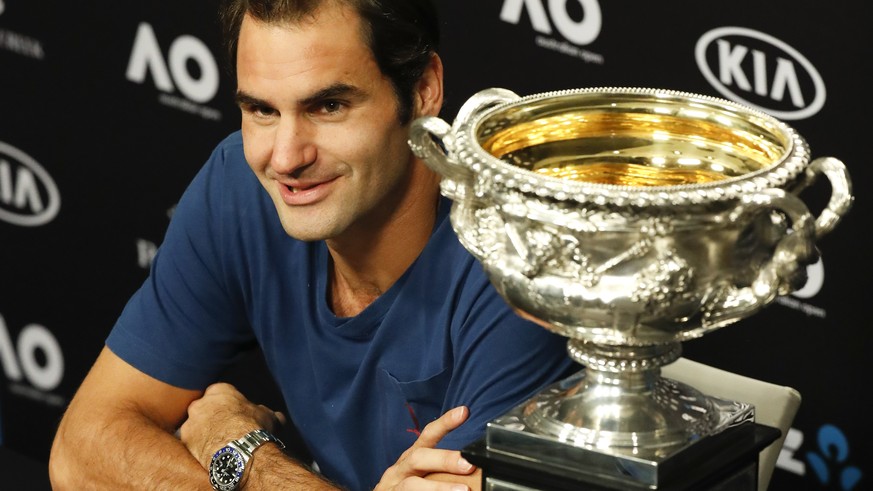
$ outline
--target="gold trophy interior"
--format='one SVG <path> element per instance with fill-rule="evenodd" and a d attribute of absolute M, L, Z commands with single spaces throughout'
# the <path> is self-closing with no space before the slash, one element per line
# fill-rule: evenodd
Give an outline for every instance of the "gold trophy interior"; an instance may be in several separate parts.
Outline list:
<path fill-rule="evenodd" d="M 605 106 L 577 109 L 548 108 L 558 113 L 540 115 L 528 110 L 527 115 L 533 119 L 504 129 L 480 141 L 484 150 L 496 157 L 520 167 L 549 177 L 594 183 L 624 186 L 671 186 L 706 183 L 743 175 L 769 167 L 783 157 L 791 143 L 751 121 L 737 119 L 728 114 L 722 117 L 723 124 L 693 119 L 693 107 L 677 115 L 625 111 L 621 104 L 611 100 Z M 640 105 L 633 104 L 633 111 L 640 111 Z"/>

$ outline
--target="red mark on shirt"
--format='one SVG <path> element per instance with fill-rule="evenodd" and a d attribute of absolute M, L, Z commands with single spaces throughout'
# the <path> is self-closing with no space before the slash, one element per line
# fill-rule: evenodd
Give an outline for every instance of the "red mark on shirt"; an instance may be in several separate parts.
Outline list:
<path fill-rule="evenodd" d="M 420 436 L 421 432 L 420 425 L 417 417 L 412 407 L 409 403 L 406 403 L 406 407 L 409 413 L 415 428 L 410 428 L 406 429 L 407 432 L 415 434 L 416 436 Z"/>

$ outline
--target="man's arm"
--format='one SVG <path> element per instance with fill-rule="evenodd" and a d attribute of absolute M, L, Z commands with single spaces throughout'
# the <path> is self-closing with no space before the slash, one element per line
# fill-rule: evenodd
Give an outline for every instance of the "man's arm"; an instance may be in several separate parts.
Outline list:
<path fill-rule="evenodd" d="M 201 467 L 172 433 L 184 417 L 189 403 L 200 396 L 200 392 L 173 387 L 148 376 L 128 364 L 104 347 L 101 353 L 72 400 L 60 424 L 51 451 L 49 470 L 53 489 L 211 489 Z"/>
<path fill-rule="evenodd" d="M 420 490 L 437 491 L 480 490 L 481 472 L 463 459 L 458 451 L 438 449 L 434 448 L 443 437 L 466 421 L 470 411 L 465 407 L 458 407 L 446 413 L 425 427 L 416 442 L 399 457 L 396 463 L 386 470 L 375 491 L 403 491 Z M 275 425 L 284 423 L 284 416 L 266 407 L 249 401 L 231 385 L 220 383 L 208 387 L 203 396 L 189 406 L 187 419 L 180 429 L 180 437 L 196 460 L 206 467 L 215 451 L 232 439 L 236 439 L 255 429 L 262 428 L 272 432 Z M 257 448 L 242 486 L 247 491 L 282 489 L 335 490 L 335 486 L 286 455 L 275 444 L 269 443 Z M 215 436 L 221 434 L 231 436 Z"/>
<path fill-rule="evenodd" d="M 219 418 L 227 418 L 228 414 L 212 414 L 210 406 L 202 403 L 202 392 L 177 388 L 154 379 L 128 364 L 105 347 L 68 407 L 56 435 L 51 453 L 49 468 L 53 489 L 148 489 L 152 490 L 211 489 L 205 468 L 173 433 L 184 419 L 192 402 L 198 401 L 201 421 L 215 421 Z M 310 489 L 328 489 L 326 483 L 272 445 L 266 445 L 255 453 L 247 489 L 273 489 L 295 483 Z M 228 442 L 243 435 L 233 435 L 234 421 L 225 419 L 226 425 L 213 426 L 224 430 L 209 435 L 216 440 L 212 453 Z M 249 404 L 255 408 L 265 408 Z"/>
<path fill-rule="evenodd" d="M 200 462 L 202 477 L 206 479 L 205 471 L 214 453 L 232 440 L 236 440 L 253 430 L 262 429 L 273 432 L 276 426 L 285 422 L 282 414 L 264 406 L 251 402 L 232 386 L 223 382 L 209 386 L 201 398 L 191 403 L 188 409 L 188 418 L 180 429 L 180 438 L 196 461 Z M 246 474 L 241 487 L 248 491 L 286 489 L 333 490 L 339 489 L 283 452 L 274 443 L 268 443 L 257 448 L 247 466 Z"/>

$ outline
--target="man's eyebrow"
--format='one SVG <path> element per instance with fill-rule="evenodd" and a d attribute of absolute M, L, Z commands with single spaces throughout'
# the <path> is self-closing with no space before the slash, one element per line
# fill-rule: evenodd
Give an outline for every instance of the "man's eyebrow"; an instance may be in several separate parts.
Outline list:
<path fill-rule="evenodd" d="M 364 91 L 357 87 L 347 84 L 338 82 L 324 88 L 305 98 L 298 101 L 299 104 L 306 106 L 327 100 L 341 97 L 346 98 L 355 98 L 364 96 Z"/>
<path fill-rule="evenodd" d="M 235 95 L 235 101 L 238 106 L 252 106 L 271 107 L 271 104 L 264 100 L 253 96 L 243 91 L 238 90 Z"/>
<path fill-rule="evenodd" d="M 319 90 L 313 94 L 298 101 L 299 105 L 307 106 L 315 104 L 323 101 L 341 97 L 348 98 L 355 98 L 362 97 L 366 94 L 362 89 L 348 84 L 338 82 Z M 235 95 L 235 101 L 238 106 L 249 106 L 272 107 L 272 104 L 263 99 L 256 97 L 241 90 L 238 90 Z"/>

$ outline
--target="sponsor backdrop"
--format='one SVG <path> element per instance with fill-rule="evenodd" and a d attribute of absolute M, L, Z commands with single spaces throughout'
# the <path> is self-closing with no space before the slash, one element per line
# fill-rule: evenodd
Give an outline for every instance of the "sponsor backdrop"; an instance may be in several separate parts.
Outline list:
<path fill-rule="evenodd" d="M 3 448 L 44 463 L 57 422 L 128 297 L 143 280 L 181 193 L 219 139 L 239 126 L 239 114 L 232 101 L 233 84 L 224 69 L 215 14 L 216 2 L 53 2 L 34 0 L 0 0 L 0 273 L 0 425 Z M 767 111 L 794 126 L 809 141 L 814 157 L 829 155 L 843 159 L 853 176 L 858 200 L 846 220 L 819 244 L 823 260 L 809 268 L 809 283 L 799 292 L 782 298 L 756 316 L 684 345 L 686 356 L 734 372 L 799 389 L 804 400 L 780 458 L 770 489 L 870 489 L 873 455 L 869 416 L 861 402 L 869 384 L 870 322 L 864 286 L 871 277 L 871 235 L 866 228 L 873 209 L 865 189 L 873 183 L 863 144 L 870 126 L 860 117 L 873 111 L 868 94 L 872 82 L 863 67 L 873 56 L 869 2 L 790 0 L 716 2 L 603 0 L 443 0 L 439 5 L 444 32 L 447 102 L 443 116 L 450 121 L 466 98 L 485 87 L 505 87 L 522 94 L 589 86 L 640 86 L 675 89 L 727 98 Z M 247 366 L 238 379 L 245 389 L 269 402 L 277 400 L 265 374 Z M 830 191 L 826 182 L 804 192 L 812 208 L 820 207 Z"/>

